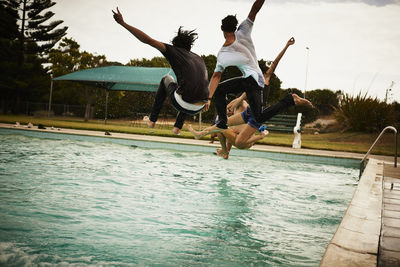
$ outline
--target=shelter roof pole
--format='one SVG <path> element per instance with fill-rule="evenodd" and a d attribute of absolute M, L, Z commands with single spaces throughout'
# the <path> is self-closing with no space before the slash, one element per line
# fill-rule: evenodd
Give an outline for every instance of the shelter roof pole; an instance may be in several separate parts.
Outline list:
<path fill-rule="evenodd" d="M 49 101 L 48 116 L 49 119 L 50 117 L 51 107 L 52 99 L 53 83 L 53 74 L 50 74 L 51 82 L 50 90 Z"/>
<path fill-rule="evenodd" d="M 106 96 L 105 111 L 105 117 L 104 124 L 107 124 L 107 119 L 108 113 L 107 115 L 108 111 L 108 101 L 109 91 L 110 90 L 106 89 Z"/>

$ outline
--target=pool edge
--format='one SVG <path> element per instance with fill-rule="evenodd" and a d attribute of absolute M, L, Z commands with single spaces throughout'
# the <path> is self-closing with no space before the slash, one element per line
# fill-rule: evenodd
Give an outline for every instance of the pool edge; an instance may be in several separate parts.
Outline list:
<path fill-rule="evenodd" d="M 370 159 L 360 180 L 356 190 L 343 218 L 334 235 L 327 247 L 320 264 L 321 267 L 330 266 L 377 266 L 380 233 L 381 227 L 382 200 L 383 194 L 382 184 L 383 182 L 383 162 L 375 159 Z"/>
<path fill-rule="evenodd" d="M 359 163 L 358 161 L 362 159 L 363 155 L 358 153 L 334 151 L 307 149 L 295 149 L 288 147 L 265 145 L 256 144 L 251 149 L 243 150 L 232 148 L 231 155 L 242 156 L 273 158 L 279 160 L 310 162 L 332 165 L 336 165 L 355 168 L 359 168 Z M 20 130 L 32 132 L 39 132 L 49 134 L 59 134 L 74 135 L 105 138 L 118 143 L 124 143 L 120 140 L 128 140 L 134 143 L 134 141 L 153 142 L 157 142 L 161 148 L 173 149 L 177 145 L 183 145 L 183 151 L 215 152 L 215 149 L 219 147 L 218 144 L 212 144 L 205 140 L 200 140 L 180 138 L 145 135 L 118 133 L 111 132 L 111 135 L 105 135 L 103 131 L 83 130 L 69 129 L 63 128 L 59 130 L 55 129 L 53 130 L 48 127 L 47 129 L 37 129 L 37 127 L 28 128 L 25 126 L 18 126 L 10 124 L 0 123 L 0 128 L 12 130 Z M 190 149 L 185 146 L 191 146 L 197 149 Z M 385 156 L 376 156 L 380 158 Z M 156 147 L 154 144 L 152 147 Z"/>

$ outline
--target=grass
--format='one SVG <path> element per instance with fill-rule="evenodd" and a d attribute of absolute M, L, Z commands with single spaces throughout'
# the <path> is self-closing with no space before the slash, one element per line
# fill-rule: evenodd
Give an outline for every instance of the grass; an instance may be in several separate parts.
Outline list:
<path fill-rule="evenodd" d="M 22 124 L 26 124 L 30 122 L 35 125 L 42 124 L 47 127 L 66 128 L 88 130 L 105 131 L 136 134 L 147 135 L 152 135 L 170 137 L 189 138 L 193 139 L 192 134 L 184 127 L 179 136 L 174 135 L 171 131 L 172 127 L 171 123 L 163 122 L 159 123 L 155 128 L 150 129 L 142 122 L 132 122 L 128 120 L 109 120 L 105 125 L 103 120 L 91 120 L 88 122 L 83 122 L 82 118 L 75 118 L 55 117 L 50 119 L 19 115 L 0 115 L 0 122 L 14 124 L 18 121 Z M 377 137 L 379 133 L 360 133 L 348 132 L 344 133 L 337 132 L 314 135 L 315 134 L 302 134 L 302 148 L 352 152 L 361 153 L 366 153 Z M 259 144 L 286 146 L 291 147 L 294 135 L 290 133 L 285 133 L 271 132 L 268 136 L 259 142 Z M 393 133 L 386 133 L 377 144 L 372 152 L 372 154 L 394 156 L 394 140 Z M 192 122 L 192 125 L 197 126 L 197 122 Z M 209 136 L 202 138 L 208 140 Z M 208 126 L 203 124 L 203 127 Z"/>

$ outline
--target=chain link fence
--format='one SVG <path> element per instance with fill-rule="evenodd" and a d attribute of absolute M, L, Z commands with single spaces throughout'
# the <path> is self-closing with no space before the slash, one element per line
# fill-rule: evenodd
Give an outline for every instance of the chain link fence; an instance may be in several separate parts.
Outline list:
<path fill-rule="evenodd" d="M 49 112 L 49 103 L 29 102 L 24 102 L 23 105 L 25 107 L 24 111 L 25 115 L 41 117 L 50 115 L 51 116 L 74 117 L 85 117 L 86 106 L 84 105 L 57 104 L 51 104 L 51 108 Z M 89 118 L 92 119 L 94 114 L 94 107 L 91 107 Z"/>

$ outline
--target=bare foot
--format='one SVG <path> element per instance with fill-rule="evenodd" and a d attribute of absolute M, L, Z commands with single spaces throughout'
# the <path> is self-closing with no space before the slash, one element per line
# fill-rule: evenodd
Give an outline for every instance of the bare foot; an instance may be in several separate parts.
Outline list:
<path fill-rule="evenodd" d="M 297 94 L 292 94 L 295 105 L 298 106 L 296 105 L 303 106 L 307 106 L 311 108 L 315 108 L 314 107 L 310 101 L 304 98 L 299 97 Z"/>
<path fill-rule="evenodd" d="M 223 157 L 224 159 L 228 159 L 229 158 L 229 154 L 228 152 L 223 150 L 224 149 L 217 149 L 217 155 Z"/>
<path fill-rule="evenodd" d="M 180 129 L 176 127 L 175 126 L 172 130 L 173 133 L 177 135 L 180 135 Z"/>
<path fill-rule="evenodd" d="M 143 120 L 150 128 L 154 128 L 155 126 L 155 122 L 150 121 L 150 120 L 148 116 L 144 116 L 143 119 Z"/>
<path fill-rule="evenodd" d="M 199 132 L 195 131 L 190 124 L 188 126 L 187 124 L 187 129 L 193 134 L 196 140 L 200 139 L 202 136 Z"/>
<path fill-rule="evenodd" d="M 216 136 L 217 138 L 217 134 L 216 133 L 212 133 L 214 134 L 211 134 L 210 141 L 210 143 L 214 143 L 215 139 Z"/>

